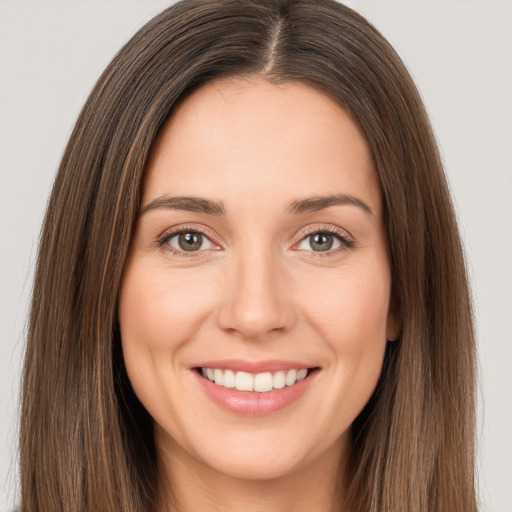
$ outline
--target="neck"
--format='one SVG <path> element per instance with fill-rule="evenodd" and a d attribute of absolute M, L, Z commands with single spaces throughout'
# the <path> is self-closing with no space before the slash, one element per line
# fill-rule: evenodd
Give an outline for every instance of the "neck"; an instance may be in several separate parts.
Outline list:
<path fill-rule="evenodd" d="M 160 454 L 167 491 L 162 494 L 161 505 L 158 510 L 162 512 L 195 512 L 199 510 L 208 510 L 214 512 L 280 512 L 332 512 L 341 510 L 344 492 L 343 477 L 345 466 L 340 460 L 345 460 L 346 449 L 341 444 L 307 465 L 285 475 L 269 479 L 246 479 L 223 474 L 190 457 L 178 446 L 168 447 Z"/>

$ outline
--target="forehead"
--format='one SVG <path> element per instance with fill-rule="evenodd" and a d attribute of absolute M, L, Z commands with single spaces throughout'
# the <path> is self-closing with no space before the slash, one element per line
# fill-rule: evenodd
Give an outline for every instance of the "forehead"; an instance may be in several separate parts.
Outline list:
<path fill-rule="evenodd" d="M 378 212 L 380 205 L 380 192 L 368 145 L 357 125 L 337 102 L 312 87 L 296 82 L 274 85 L 260 78 L 243 79 L 223 79 L 205 85 L 186 98 L 175 110 L 161 131 L 154 145 L 146 171 L 143 203 L 165 194 L 193 194 L 221 200 L 227 204 L 245 201 L 257 204 L 259 198 L 283 202 L 304 196 L 340 193 L 365 196 Z"/>

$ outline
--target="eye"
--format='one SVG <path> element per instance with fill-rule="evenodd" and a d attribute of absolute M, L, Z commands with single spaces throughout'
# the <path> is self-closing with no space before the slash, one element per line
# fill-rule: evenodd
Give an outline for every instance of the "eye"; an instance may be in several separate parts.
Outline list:
<path fill-rule="evenodd" d="M 178 255 L 187 256 L 187 253 L 191 253 L 198 252 L 215 248 L 215 246 L 211 240 L 204 234 L 198 231 L 190 230 L 183 230 L 178 232 L 174 232 L 166 235 L 159 241 L 159 246 L 165 246 L 165 248 Z"/>
<path fill-rule="evenodd" d="M 348 235 L 337 230 L 328 230 L 325 229 L 321 230 L 317 230 L 309 234 L 302 239 L 296 247 L 300 250 L 304 250 L 319 253 L 337 252 L 338 249 L 353 247 L 353 242 L 348 237 Z"/>

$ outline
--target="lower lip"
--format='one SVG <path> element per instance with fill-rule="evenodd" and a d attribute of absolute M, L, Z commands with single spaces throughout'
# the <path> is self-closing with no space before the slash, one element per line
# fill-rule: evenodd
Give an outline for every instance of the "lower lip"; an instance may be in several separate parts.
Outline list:
<path fill-rule="evenodd" d="M 253 416 L 262 416 L 271 414 L 285 408 L 303 396 L 318 372 L 316 369 L 309 372 L 306 378 L 290 386 L 262 393 L 258 392 L 240 391 L 215 384 L 209 380 L 201 376 L 198 372 L 194 370 L 195 375 L 203 389 L 210 398 L 219 405 L 231 412 L 242 415 Z"/>

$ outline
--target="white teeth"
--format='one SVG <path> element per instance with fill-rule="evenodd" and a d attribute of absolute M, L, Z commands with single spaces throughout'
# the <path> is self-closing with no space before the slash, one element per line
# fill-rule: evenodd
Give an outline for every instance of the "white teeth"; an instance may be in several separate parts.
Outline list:
<path fill-rule="evenodd" d="M 226 370 L 224 373 L 223 380 L 223 386 L 229 388 L 234 388 L 236 385 L 235 373 L 234 372 L 230 370 Z"/>
<path fill-rule="evenodd" d="M 279 371 L 274 374 L 273 379 L 273 388 L 276 389 L 280 389 L 284 387 L 285 387 L 285 372 L 283 371 Z"/>
<path fill-rule="evenodd" d="M 273 381 L 272 374 L 268 372 L 264 373 L 256 374 L 254 378 L 254 391 L 261 392 L 271 391 L 273 388 Z"/>
<path fill-rule="evenodd" d="M 218 385 L 223 385 L 223 374 L 222 370 L 218 369 L 214 369 L 213 373 L 214 375 L 214 382 L 220 384 Z"/>
<path fill-rule="evenodd" d="M 292 369 L 287 372 L 285 379 L 285 383 L 287 386 L 291 386 L 292 385 L 296 382 L 297 378 L 297 370 Z"/>
<path fill-rule="evenodd" d="M 304 379 L 307 375 L 307 369 L 300 369 L 297 373 L 297 381 L 300 381 Z"/>
<path fill-rule="evenodd" d="M 274 389 L 281 389 L 287 386 L 291 386 L 305 378 L 308 374 L 308 370 L 303 368 L 299 370 L 294 369 L 286 371 L 282 370 L 274 373 L 268 372 L 253 374 L 247 372 L 207 368 L 201 368 L 201 375 L 217 385 L 229 388 L 235 388 L 239 391 L 253 391 L 262 393 L 271 391 Z"/>
<path fill-rule="evenodd" d="M 249 373 L 243 372 L 237 372 L 235 379 L 235 386 L 237 390 L 242 391 L 253 391 L 254 381 L 253 375 Z"/>

